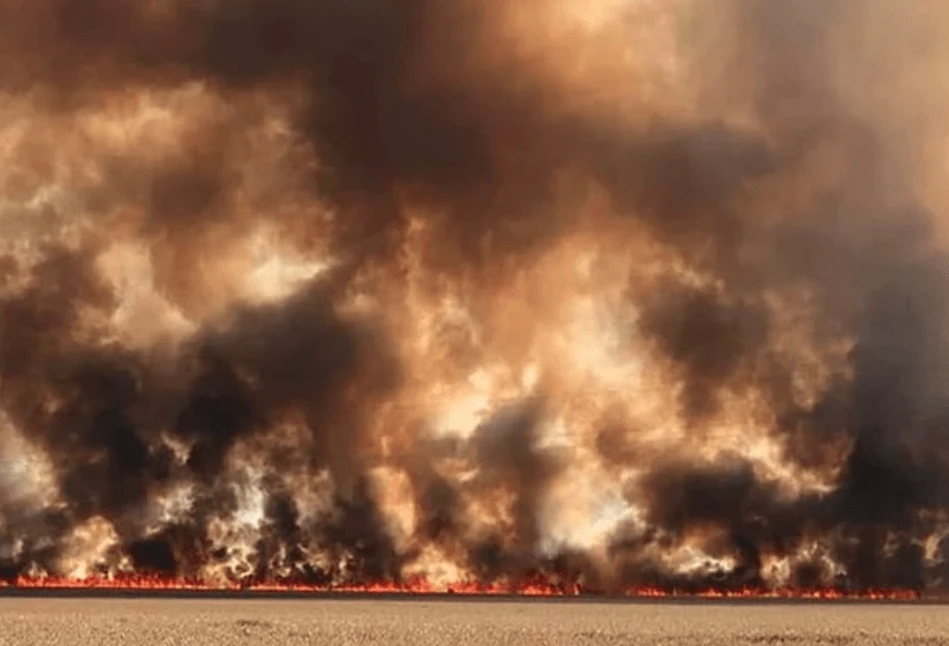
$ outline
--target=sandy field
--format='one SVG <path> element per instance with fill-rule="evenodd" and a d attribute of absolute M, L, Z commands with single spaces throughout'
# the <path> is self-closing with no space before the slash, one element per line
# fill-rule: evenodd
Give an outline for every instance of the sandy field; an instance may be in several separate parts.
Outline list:
<path fill-rule="evenodd" d="M 430 645 L 592 645 L 685 644 L 708 645 L 907 644 L 922 645 L 949 644 L 949 607 L 934 605 L 681 603 L 635 603 L 403 600 L 322 600 L 68 599 L 4 598 L 0 600 L 0 644 L 7 646 L 34 644 L 90 646 L 115 645 L 227 646 L 231 644 L 325 644 L 334 646 L 379 644 Z"/>

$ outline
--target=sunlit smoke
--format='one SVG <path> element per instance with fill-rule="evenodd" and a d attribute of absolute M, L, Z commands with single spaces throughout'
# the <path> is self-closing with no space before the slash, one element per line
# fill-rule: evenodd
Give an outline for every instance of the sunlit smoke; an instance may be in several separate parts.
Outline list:
<path fill-rule="evenodd" d="M 0 577 L 27 586 L 33 578 L 326 588 L 428 591 L 667 591 L 916 590 L 949 586 L 949 327 L 945 105 L 949 11 L 877 1 L 657 1 L 222 0 L 214 3 L 34 0 L 0 0 L 0 476 Z"/>

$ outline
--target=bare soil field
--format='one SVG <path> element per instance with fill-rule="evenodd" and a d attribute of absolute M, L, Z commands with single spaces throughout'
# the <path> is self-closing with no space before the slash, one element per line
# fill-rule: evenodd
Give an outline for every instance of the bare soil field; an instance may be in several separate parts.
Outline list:
<path fill-rule="evenodd" d="M 70 646 L 140 645 L 221 646 L 252 644 L 298 645 L 325 644 L 334 646 L 388 644 L 419 646 L 434 645 L 590 645 L 691 644 L 711 646 L 845 644 L 914 645 L 949 644 L 949 607 L 923 604 L 747 603 L 714 602 L 694 603 L 658 602 L 619 603 L 498 600 L 252 599 L 0 598 L 0 644 L 7 646 L 33 645 Z"/>

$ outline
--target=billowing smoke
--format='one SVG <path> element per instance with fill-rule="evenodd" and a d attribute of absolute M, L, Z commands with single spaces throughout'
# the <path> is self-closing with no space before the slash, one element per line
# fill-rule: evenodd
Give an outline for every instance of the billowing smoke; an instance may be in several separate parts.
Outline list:
<path fill-rule="evenodd" d="M 945 241 L 945 169 L 949 12 L 935 3 L 739 0 L 454 1 L 424 0 L 0 0 L 0 574 L 82 576 L 129 570 L 211 580 L 335 583 L 407 580 L 506 582 L 544 578 L 605 590 L 634 586 L 936 587 L 949 585 L 949 261 Z"/>

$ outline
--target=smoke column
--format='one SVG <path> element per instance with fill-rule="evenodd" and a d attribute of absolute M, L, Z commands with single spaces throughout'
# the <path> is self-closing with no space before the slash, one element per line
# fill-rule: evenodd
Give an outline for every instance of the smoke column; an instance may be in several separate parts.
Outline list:
<path fill-rule="evenodd" d="M 119 571 L 230 580 L 493 582 L 543 576 L 605 590 L 631 586 L 939 587 L 949 585 L 949 283 L 946 185 L 949 12 L 940 2 L 701 0 L 479 0 L 0 0 L 0 576 L 42 574 L 83 577 Z"/>

